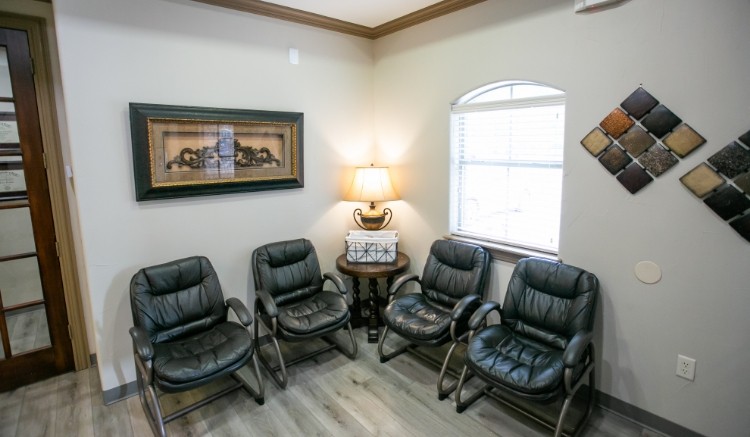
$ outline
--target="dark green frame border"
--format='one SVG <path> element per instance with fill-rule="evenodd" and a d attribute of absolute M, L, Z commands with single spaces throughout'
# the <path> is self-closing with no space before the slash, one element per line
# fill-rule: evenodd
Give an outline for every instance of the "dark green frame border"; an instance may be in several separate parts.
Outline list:
<path fill-rule="evenodd" d="M 179 106 L 138 103 L 129 103 L 132 142 L 135 195 L 137 201 L 257 191 L 300 188 L 304 187 L 303 130 L 304 113 L 294 112 L 283 112 Z M 296 126 L 296 142 L 297 170 L 296 179 L 244 181 L 210 184 L 200 184 L 184 186 L 155 187 L 151 186 L 148 135 L 148 118 L 191 120 L 257 121 L 291 123 Z"/>

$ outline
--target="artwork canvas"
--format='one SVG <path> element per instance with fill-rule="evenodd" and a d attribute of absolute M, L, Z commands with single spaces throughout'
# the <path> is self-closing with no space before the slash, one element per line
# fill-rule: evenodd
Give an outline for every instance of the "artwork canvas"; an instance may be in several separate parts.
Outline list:
<path fill-rule="evenodd" d="M 303 186 L 302 131 L 303 114 L 263 111 L 189 107 L 131 103 L 130 108 L 136 190 L 136 200 L 141 200 L 265 190 L 299 188 Z"/>

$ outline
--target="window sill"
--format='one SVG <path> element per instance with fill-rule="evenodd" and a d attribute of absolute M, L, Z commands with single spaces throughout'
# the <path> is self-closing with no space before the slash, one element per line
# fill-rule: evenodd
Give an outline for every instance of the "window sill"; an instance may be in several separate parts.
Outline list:
<path fill-rule="evenodd" d="M 459 241 L 474 244 L 482 247 L 489 251 L 494 259 L 515 264 L 521 259 L 529 257 L 538 257 L 558 261 L 562 261 L 558 258 L 558 254 L 530 249 L 493 242 L 460 236 L 454 235 L 445 235 L 444 239 Z"/>

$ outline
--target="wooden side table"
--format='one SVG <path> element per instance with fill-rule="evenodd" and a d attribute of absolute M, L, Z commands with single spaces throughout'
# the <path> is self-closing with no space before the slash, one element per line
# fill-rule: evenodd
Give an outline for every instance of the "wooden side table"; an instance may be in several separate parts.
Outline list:
<path fill-rule="evenodd" d="M 409 257 L 402 252 L 398 252 L 396 263 L 351 263 L 347 261 L 346 254 L 340 255 L 336 261 L 336 267 L 339 272 L 352 277 L 353 285 L 353 302 L 350 310 L 352 314 L 352 327 L 362 326 L 364 320 L 361 315 L 360 285 L 359 278 L 369 278 L 369 300 L 370 313 L 367 320 L 368 330 L 368 343 L 378 343 L 379 307 L 378 278 L 387 278 L 387 287 L 391 285 L 395 276 L 406 271 L 411 263 Z"/>

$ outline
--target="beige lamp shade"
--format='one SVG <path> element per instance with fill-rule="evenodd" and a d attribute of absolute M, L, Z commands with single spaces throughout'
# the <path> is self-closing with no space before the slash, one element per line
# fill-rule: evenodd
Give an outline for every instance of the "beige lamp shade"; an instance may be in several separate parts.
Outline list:
<path fill-rule="evenodd" d="M 376 209 L 375 202 L 396 200 L 400 198 L 393 187 L 387 167 L 376 167 L 372 165 L 368 167 L 357 167 L 354 176 L 351 186 L 344 196 L 344 200 L 351 201 L 369 202 L 369 211 L 363 211 L 359 208 L 355 209 L 353 213 L 354 222 L 361 228 L 367 230 L 380 230 L 389 224 L 393 214 L 389 208 L 385 208 L 382 212 Z"/>
<path fill-rule="evenodd" d="M 391 182 L 388 167 L 376 167 L 372 166 L 366 167 L 357 167 L 354 176 L 352 183 L 349 189 L 345 194 L 343 199 L 347 201 L 357 201 L 370 202 L 400 200 L 400 199 Z"/>

